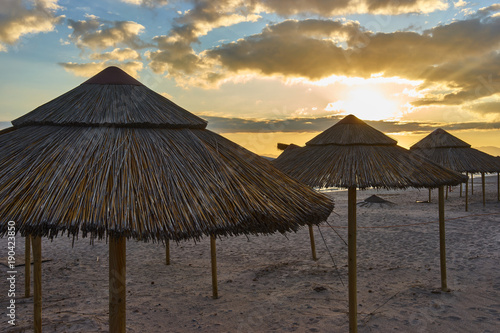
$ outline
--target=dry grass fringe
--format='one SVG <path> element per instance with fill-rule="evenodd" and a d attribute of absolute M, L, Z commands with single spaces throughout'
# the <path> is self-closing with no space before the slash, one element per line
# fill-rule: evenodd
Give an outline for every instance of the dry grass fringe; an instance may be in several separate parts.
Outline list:
<path fill-rule="evenodd" d="M 323 146 L 308 146 L 291 150 L 285 150 L 273 163 L 276 167 L 292 177 L 305 184 L 318 188 L 333 187 L 347 188 L 354 186 L 361 189 L 370 187 L 395 189 L 411 187 L 422 188 L 433 188 L 442 185 L 456 185 L 465 181 L 467 177 L 451 170 L 442 167 L 416 154 L 412 154 L 407 150 L 398 146 L 379 146 L 361 145 L 357 146 L 337 145 L 327 145 Z"/>
<path fill-rule="evenodd" d="M 0 136 L 0 237 L 6 234 L 7 221 L 14 220 L 21 235 L 34 234 L 51 238 L 66 232 L 70 235 L 97 238 L 109 236 L 122 236 L 144 240 L 179 240 L 214 235 L 254 234 L 295 231 L 306 224 L 317 224 L 327 219 L 333 208 L 333 203 L 330 199 L 299 183 L 277 170 L 266 160 L 212 132 L 200 129 L 163 129 L 51 126 L 23 126 Z M 99 121 L 103 118 L 90 118 L 84 121 Z"/>

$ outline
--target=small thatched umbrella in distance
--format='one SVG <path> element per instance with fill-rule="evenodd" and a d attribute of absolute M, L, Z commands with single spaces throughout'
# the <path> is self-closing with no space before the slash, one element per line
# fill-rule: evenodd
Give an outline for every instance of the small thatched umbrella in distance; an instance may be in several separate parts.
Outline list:
<path fill-rule="evenodd" d="M 397 142 L 354 116 L 349 115 L 308 142 L 305 147 L 285 150 L 273 163 L 278 168 L 298 180 L 308 185 L 321 188 L 330 187 L 348 188 L 348 251 L 350 332 L 357 332 L 356 260 L 356 188 L 364 189 L 370 187 L 382 188 L 433 187 L 439 187 L 440 198 L 439 213 L 440 224 L 441 286 L 443 290 L 447 290 L 446 273 L 444 226 L 444 190 L 443 185 L 456 185 L 467 179 L 463 175 L 444 168 L 417 155 L 412 154 L 404 148 L 397 146 Z"/>
<path fill-rule="evenodd" d="M 35 263 L 35 331 L 41 331 L 41 237 L 53 238 L 60 234 L 88 237 L 109 240 L 110 318 L 110 332 L 125 332 L 125 239 L 133 238 L 145 241 L 181 240 L 211 236 L 212 255 L 215 251 L 215 237 L 237 235 L 295 231 L 301 226 L 326 220 L 333 208 L 331 200 L 294 180 L 277 170 L 266 160 L 206 129 L 206 122 L 149 89 L 116 67 L 110 67 L 72 90 L 12 122 L 14 126 L 0 136 L 0 237 L 7 233 L 7 221 L 16 221 L 16 230 L 24 236 L 33 235 Z"/>
<path fill-rule="evenodd" d="M 418 142 L 410 147 L 410 151 L 421 155 L 433 161 L 438 164 L 455 171 L 463 173 L 481 173 L 482 177 L 483 193 L 483 205 L 485 205 L 485 173 L 489 173 L 500 172 L 500 166 L 494 156 L 488 154 L 473 148 L 467 143 L 454 136 L 442 129 L 438 128 Z M 466 204 L 464 209 L 468 211 L 468 182 L 466 182 L 465 195 Z"/>

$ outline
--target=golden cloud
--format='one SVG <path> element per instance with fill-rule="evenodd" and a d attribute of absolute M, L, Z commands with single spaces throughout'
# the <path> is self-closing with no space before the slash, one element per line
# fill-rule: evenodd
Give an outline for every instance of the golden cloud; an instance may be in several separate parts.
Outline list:
<path fill-rule="evenodd" d="M 93 50 L 100 49 L 105 49 L 109 47 L 115 47 L 118 45 L 125 45 L 135 49 L 145 48 L 149 45 L 141 40 L 139 36 L 145 29 L 144 25 L 131 21 L 114 21 L 112 22 L 104 21 L 97 17 L 92 15 L 88 15 L 86 20 L 82 20 L 76 21 L 72 20 L 68 20 L 69 26 L 73 31 L 69 38 L 73 42 L 81 49 L 88 48 Z"/>
<path fill-rule="evenodd" d="M 342 22 L 327 20 L 319 20 L 287 21 L 267 27 L 259 34 L 247 37 L 234 42 L 221 45 L 204 53 L 206 57 L 217 62 L 227 75 L 250 71 L 265 76 L 297 77 L 317 81 L 335 75 L 340 76 L 370 78 L 374 74 L 422 81 L 421 89 L 437 84 L 446 87 L 447 92 L 439 91 L 415 102 L 415 105 L 442 104 L 458 104 L 500 92 L 500 55 L 498 51 L 500 46 L 500 17 L 492 17 L 484 18 L 473 18 L 436 27 L 421 34 L 414 32 L 373 33 L 352 22 Z M 345 39 L 344 45 L 335 42 L 335 37 Z"/>
<path fill-rule="evenodd" d="M 121 62 L 128 60 L 140 60 L 141 58 L 138 52 L 137 51 L 130 48 L 126 48 L 122 49 L 118 48 L 116 48 L 112 50 L 113 51 L 102 53 L 95 53 L 90 55 L 90 59 L 97 60 L 115 60 Z"/>
<path fill-rule="evenodd" d="M 13 45 L 18 42 L 21 37 L 25 35 L 53 31 L 56 25 L 60 23 L 64 16 L 56 16 L 55 12 L 59 9 L 58 0 L 33 0 L 28 2 L 31 7 L 25 7 L 25 1 L 19 0 L 2 0 L 0 7 L 0 51 L 7 51 L 6 45 Z"/>

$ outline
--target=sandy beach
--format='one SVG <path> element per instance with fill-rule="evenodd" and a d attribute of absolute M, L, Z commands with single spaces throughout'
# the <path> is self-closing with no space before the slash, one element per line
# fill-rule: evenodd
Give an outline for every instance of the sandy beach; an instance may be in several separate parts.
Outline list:
<path fill-rule="evenodd" d="M 251 237 L 223 238 L 217 241 L 219 300 L 211 299 L 210 251 L 209 238 L 197 243 L 191 241 L 171 244 L 171 266 L 164 265 L 165 249 L 162 244 L 127 241 L 127 332 L 348 332 L 347 299 L 347 247 L 343 240 L 347 241 L 347 191 L 330 191 L 325 193 L 334 198 L 336 206 L 328 221 L 315 230 L 318 261 L 312 261 L 308 231 L 303 229 L 294 234 Z M 397 204 L 393 206 L 358 207 L 358 323 L 360 332 L 497 332 L 500 324 L 500 203 L 497 199 L 497 175 L 487 177 L 486 207 L 483 207 L 480 180 L 475 178 L 474 191 L 466 213 L 464 197 L 459 197 L 459 187 L 454 187 L 446 202 L 446 232 L 449 293 L 440 292 L 440 281 L 437 190 L 433 191 L 432 203 L 417 203 L 428 199 L 428 190 L 358 190 L 358 203 L 373 194 Z M 87 238 L 76 239 L 72 247 L 72 239 L 65 236 L 51 240 L 43 239 L 41 256 L 51 260 L 43 263 L 43 332 L 106 332 L 108 328 L 108 248 L 105 240 L 90 245 Z M 7 322 L 6 309 L 8 302 L 7 266 L 0 266 L 0 332 L 31 332 L 33 322 L 33 298 L 24 298 L 24 266 L 19 266 L 16 281 L 16 327 L 11 327 Z M 17 235 L 16 257 L 24 257 L 24 239 Z M 4 237 L 0 242 L 0 257 L 6 257 L 7 241 Z"/>

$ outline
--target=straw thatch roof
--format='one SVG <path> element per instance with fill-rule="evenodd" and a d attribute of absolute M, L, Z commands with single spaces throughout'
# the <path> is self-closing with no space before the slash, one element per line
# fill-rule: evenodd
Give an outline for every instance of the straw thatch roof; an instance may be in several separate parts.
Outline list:
<path fill-rule="evenodd" d="M 394 188 L 419 187 L 436 187 L 442 185 L 455 185 L 467 180 L 464 176 L 444 168 L 401 147 L 397 146 L 397 142 L 354 116 L 349 115 L 308 142 L 305 147 L 290 150 L 286 149 L 273 163 L 278 168 L 298 180 L 313 187 L 351 187 L 366 188 L 371 187 Z"/>
<path fill-rule="evenodd" d="M 461 140 L 442 129 L 438 128 L 418 142 L 410 147 L 410 151 L 421 155 L 433 161 L 438 164 L 459 172 L 467 172 L 476 173 L 483 172 L 488 173 L 500 171 L 500 166 L 493 156 L 473 148 L 471 148 L 471 145 Z"/>
<path fill-rule="evenodd" d="M 13 121 L 14 127 L 34 125 L 96 126 L 146 128 L 178 128 L 205 129 L 208 122 L 196 116 L 145 86 L 118 68 L 114 67 L 109 67 L 77 87 L 39 107 L 27 114 Z"/>
<path fill-rule="evenodd" d="M 205 235 L 228 235 L 293 231 L 306 224 L 316 224 L 326 219 L 333 208 L 332 201 L 278 171 L 266 160 L 205 128 L 206 122 L 144 86 L 118 68 L 109 68 L 69 92 L 43 105 L 13 122 L 14 126 L 0 136 L 0 236 L 6 235 L 7 220 L 17 221 L 17 229 L 22 235 L 31 234 L 52 237 L 62 233 L 102 238 L 106 235 L 132 237 L 144 240 L 199 238 Z"/>

